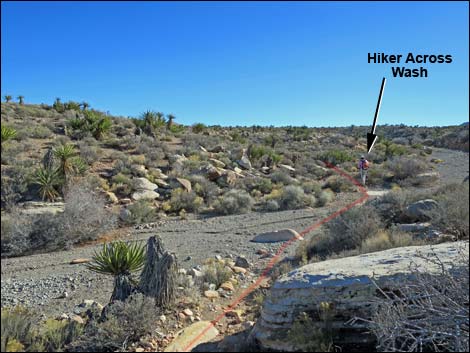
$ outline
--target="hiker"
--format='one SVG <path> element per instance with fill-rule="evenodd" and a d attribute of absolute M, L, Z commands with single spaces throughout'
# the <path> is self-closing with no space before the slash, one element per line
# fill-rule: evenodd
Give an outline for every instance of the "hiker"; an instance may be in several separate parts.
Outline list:
<path fill-rule="evenodd" d="M 360 158 L 359 165 L 358 165 L 360 173 L 361 181 L 364 186 L 365 186 L 366 182 L 367 172 L 369 168 L 369 163 L 365 158 L 363 155 Z"/>

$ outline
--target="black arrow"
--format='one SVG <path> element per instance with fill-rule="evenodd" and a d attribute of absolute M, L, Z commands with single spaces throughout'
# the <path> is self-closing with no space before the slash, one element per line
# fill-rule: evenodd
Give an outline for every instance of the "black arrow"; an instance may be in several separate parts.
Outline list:
<path fill-rule="evenodd" d="M 375 134 L 376 124 L 380 109 L 383 93 L 386 81 L 386 80 L 385 76 L 382 80 L 382 82 L 378 100 L 377 104 L 374 118 L 372 128 L 370 133 L 367 133 L 367 152 L 370 153 L 377 139 L 377 135 Z"/>

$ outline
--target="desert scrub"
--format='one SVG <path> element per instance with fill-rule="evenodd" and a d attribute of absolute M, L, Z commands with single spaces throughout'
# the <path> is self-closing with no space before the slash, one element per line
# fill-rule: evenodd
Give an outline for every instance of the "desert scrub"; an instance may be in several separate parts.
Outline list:
<path fill-rule="evenodd" d="M 423 245 L 425 241 L 414 239 L 412 235 L 392 228 L 393 229 L 379 231 L 376 235 L 366 239 L 362 241 L 361 245 L 358 252 L 362 254 L 386 250 L 392 248 L 403 247 L 415 245 Z"/>
<path fill-rule="evenodd" d="M 460 184 L 452 184 L 439 188 L 437 195 L 438 207 L 431 212 L 431 223 L 441 231 L 455 235 L 459 239 L 469 239 L 469 183 L 467 182 Z"/>
<path fill-rule="evenodd" d="M 194 190 L 188 192 L 180 188 L 171 190 L 171 197 L 169 203 L 172 212 L 179 212 L 182 210 L 195 213 L 199 212 L 201 208 L 204 204 L 204 201 L 202 197 L 198 196 Z"/>
<path fill-rule="evenodd" d="M 207 128 L 205 124 L 201 123 L 197 123 L 193 125 L 191 129 L 192 132 L 198 134 L 204 132 Z"/>
<path fill-rule="evenodd" d="M 67 345 L 80 336 L 84 326 L 74 321 L 61 321 L 49 319 L 42 323 L 38 323 L 32 314 L 25 309 L 20 307 L 13 308 L 2 308 L 1 317 L 1 348 L 2 352 L 17 352 L 21 351 L 38 352 L 52 352 L 61 351 Z"/>
<path fill-rule="evenodd" d="M 128 206 L 127 209 L 129 211 L 129 215 L 125 219 L 126 224 L 139 224 L 146 223 L 154 221 L 157 216 L 155 207 L 153 207 L 151 203 L 147 200 L 140 200 Z"/>
<path fill-rule="evenodd" d="M 107 308 L 106 315 L 104 320 L 92 320 L 86 327 L 82 335 L 69 346 L 69 351 L 94 352 L 103 352 L 126 351 L 132 344 L 137 342 L 143 337 L 152 333 L 157 325 L 158 312 L 152 299 L 140 294 L 134 294 L 125 301 L 115 301 Z"/>
<path fill-rule="evenodd" d="M 306 312 L 301 312 L 296 319 L 287 333 L 286 339 L 299 351 L 318 352 L 329 352 L 333 351 L 333 345 L 330 313 L 331 309 L 329 303 L 321 303 L 319 311 L 315 316 L 319 318 L 316 323 Z"/>
<path fill-rule="evenodd" d="M 334 192 L 329 189 L 321 190 L 321 191 L 315 195 L 317 195 L 317 201 L 316 206 L 318 207 L 322 207 L 326 205 L 334 200 L 335 196 Z"/>
<path fill-rule="evenodd" d="M 308 245 L 307 253 L 308 257 L 318 256 L 323 258 L 335 253 L 339 253 L 346 250 L 352 250 L 361 246 L 364 240 L 376 236 L 379 231 L 383 229 L 383 225 L 378 214 L 373 207 L 367 206 L 353 208 L 342 214 L 328 223 L 328 229 L 318 237 L 312 237 Z"/>
<path fill-rule="evenodd" d="M 271 177 L 271 181 L 274 183 L 280 183 L 284 185 L 291 185 L 296 183 L 297 181 L 293 178 L 287 173 L 282 171 L 276 170 L 278 171 L 273 172 L 270 177 Z"/>
<path fill-rule="evenodd" d="M 225 215 L 234 214 L 238 214 L 247 213 L 251 211 L 253 207 L 254 203 L 252 198 L 246 191 L 234 189 L 227 192 L 223 195 L 218 198 L 214 203 L 214 209 L 216 213 Z"/>
<path fill-rule="evenodd" d="M 198 196 L 202 197 L 205 203 L 209 205 L 216 199 L 219 195 L 221 191 L 219 187 L 214 183 L 210 181 L 202 175 L 194 175 L 189 178 L 193 187 L 193 189 Z"/>
<path fill-rule="evenodd" d="M 20 211 L 16 210 L 7 215 L 10 225 L 2 230 L 2 256 L 17 256 L 41 252 L 53 251 L 68 248 L 73 245 L 96 239 L 105 232 L 113 228 L 116 223 L 116 217 L 109 209 L 105 208 L 105 199 L 94 190 L 90 190 L 82 181 L 70 185 L 64 197 L 65 205 L 64 212 L 55 214 L 47 213 L 25 217 Z"/>
<path fill-rule="evenodd" d="M 214 284 L 218 288 L 224 283 L 228 281 L 232 276 L 232 271 L 227 267 L 223 261 L 220 261 L 211 259 L 210 261 L 203 266 L 202 273 L 203 271 L 202 281 L 203 283 Z"/>
<path fill-rule="evenodd" d="M 389 160 L 386 164 L 387 169 L 393 174 L 393 179 L 398 181 L 413 177 L 420 173 L 424 172 L 428 167 L 426 162 L 417 158 L 407 157 L 396 157 Z"/>
<path fill-rule="evenodd" d="M 324 152 L 319 155 L 318 158 L 319 159 L 325 162 L 331 163 L 331 164 L 335 165 L 350 161 L 353 161 L 354 159 L 351 155 L 351 154 L 343 150 L 330 150 L 325 152 Z"/>
<path fill-rule="evenodd" d="M 283 188 L 281 195 L 275 200 L 278 202 L 280 210 L 287 210 L 303 208 L 309 206 L 314 206 L 316 202 L 315 196 L 311 195 L 306 195 L 303 189 L 299 186 L 294 185 L 290 185 Z"/>
<path fill-rule="evenodd" d="M 343 177 L 334 175 L 328 178 L 324 186 L 326 188 L 328 188 L 337 193 L 354 191 L 355 187 L 351 182 Z"/>

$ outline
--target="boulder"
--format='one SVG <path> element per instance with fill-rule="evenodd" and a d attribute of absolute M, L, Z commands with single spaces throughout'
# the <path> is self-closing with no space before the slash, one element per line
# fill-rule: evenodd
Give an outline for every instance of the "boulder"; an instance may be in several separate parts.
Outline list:
<path fill-rule="evenodd" d="M 190 192 L 192 191 L 191 182 L 189 180 L 182 178 L 176 178 L 176 181 L 183 187 L 185 191 Z"/>
<path fill-rule="evenodd" d="M 122 207 L 119 214 L 119 218 L 120 220 L 125 222 L 129 220 L 132 215 L 131 211 L 126 208 Z"/>
<path fill-rule="evenodd" d="M 284 229 L 276 231 L 263 233 L 262 233 L 258 235 L 250 241 L 260 243 L 269 243 L 278 242 L 289 241 L 294 238 L 298 238 L 296 239 L 300 240 L 304 239 L 299 235 L 299 233 L 292 229 Z"/>
<path fill-rule="evenodd" d="M 160 196 L 159 193 L 156 192 L 151 190 L 138 190 L 132 194 L 132 199 L 136 201 L 142 200 L 143 199 L 147 199 L 152 200 L 157 198 Z"/>
<path fill-rule="evenodd" d="M 136 201 L 144 199 L 155 199 L 159 197 L 159 195 L 157 191 L 159 186 L 151 182 L 146 178 L 142 177 L 141 177 L 133 179 L 135 180 L 135 186 L 136 190 L 132 195 L 132 199 Z"/>
<path fill-rule="evenodd" d="M 201 172 L 205 175 L 208 180 L 213 181 L 217 180 L 218 178 L 222 176 L 222 172 L 219 169 L 212 165 L 208 165 L 201 169 Z"/>
<path fill-rule="evenodd" d="M 237 174 L 231 171 L 227 170 L 217 179 L 217 184 L 220 186 L 224 187 L 228 187 L 234 185 L 237 179 Z"/>
<path fill-rule="evenodd" d="M 119 203 L 119 199 L 117 197 L 113 192 L 109 191 L 107 191 L 106 194 L 106 198 L 108 203 L 116 204 Z"/>
<path fill-rule="evenodd" d="M 149 181 L 147 178 L 143 177 L 138 177 L 140 178 L 136 178 L 132 179 L 135 181 L 135 188 L 138 190 L 147 190 L 154 191 L 158 189 L 158 185 L 155 184 Z"/>
<path fill-rule="evenodd" d="M 368 351 L 374 348 L 375 339 L 364 322 L 360 321 L 352 322 L 354 318 L 370 319 L 376 309 L 377 288 L 371 279 L 373 277 L 376 284 L 384 289 L 397 286 L 411 276 L 410 267 L 411 262 L 420 269 L 431 273 L 439 271 L 439 264 L 427 261 L 424 257 L 436 254 L 446 266 L 452 267 L 463 251 L 468 253 L 468 242 L 457 242 L 428 246 L 416 246 L 397 248 L 356 256 L 325 261 L 306 265 L 280 277 L 274 284 L 263 305 L 260 318 L 249 336 L 260 345 L 261 350 L 294 351 L 305 349 L 288 340 L 286 334 L 300 314 L 304 312 L 311 313 L 313 319 L 319 326 L 325 324 L 319 317 L 320 308 L 333 308 L 329 324 L 332 330 L 333 342 L 347 352 L 352 346 L 357 350 Z"/>
<path fill-rule="evenodd" d="M 200 344 L 208 342 L 212 340 L 218 336 L 219 332 L 210 321 L 199 321 L 183 329 L 177 333 L 173 341 L 165 348 L 164 352 L 182 352 L 191 351 L 191 349 Z"/>
<path fill-rule="evenodd" d="M 426 184 L 432 184 L 439 180 L 439 173 L 437 172 L 428 172 L 424 173 L 421 173 L 416 175 L 413 182 L 419 185 Z"/>
<path fill-rule="evenodd" d="M 289 173 L 295 173 L 296 169 L 291 166 L 284 164 L 279 164 L 278 167 L 283 170 Z"/>
<path fill-rule="evenodd" d="M 209 158 L 209 160 L 215 167 L 220 168 L 225 168 L 226 164 L 219 160 L 213 158 Z"/>
<path fill-rule="evenodd" d="M 204 295 L 205 297 L 210 299 L 214 299 L 219 297 L 219 293 L 217 291 L 213 290 L 206 290 L 204 293 Z"/>
<path fill-rule="evenodd" d="M 225 151 L 225 147 L 221 145 L 218 145 L 213 148 L 209 150 L 209 152 L 216 153 L 224 152 Z"/>
<path fill-rule="evenodd" d="M 406 208 L 404 213 L 407 219 L 411 221 L 426 221 L 430 220 L 429 212 L 437 208 L 438 204 L 435 200 L 431 199 L 424 199 L 426 200 L 421 200 L 411 204 Z"/>
<path fill-rule="evenodd" d="M 248 170 L 252 168 L 251 162 L 249 158 L 244 153 L 241 158 L 237 162 L 242 168 Z"/>
<path fill-rule="evenodd" d="M 243 256 L 239 256 L 236 258 L 235 265 L 237 267 L 241 267 L 246 269 L 250 268 L 250 265 L 247 259 Z"/>

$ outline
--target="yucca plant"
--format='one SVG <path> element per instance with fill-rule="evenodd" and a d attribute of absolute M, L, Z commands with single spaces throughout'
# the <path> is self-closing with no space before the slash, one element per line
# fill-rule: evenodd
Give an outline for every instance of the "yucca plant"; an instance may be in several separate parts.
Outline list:
<path fill-rule="evenodd" d="M 75 157 L 71 159 L 71 162 L 73 169 L 74 174 L 83 175 L 88 168 L 88 164 L 81 158 L 79 157 Z"/>
<path fill-rule="evenodd" d="M 16 137 L 17 135 L 17 131 L 13 128 L 2 125 L 1 128 L 1 147 L 3 150 L 3 145 L 8 141 Z"/>
<path fill-rule="evenodd" d="M 60 196 L 58 189 L 62 185 L 62 180 L 60 176 L 56 170 L 54 170 L 43 168 L 39 168 L 36 172 L 33 177 L 33 183 L 39 185 L 39 194 L 43 200 L 54 201 Z"/>
<path fill-rule="evenodd" d="M 6 102 L 7 103 L 8 103 L 12 100 L 12 96 L 10 95 L 5 95 L 4 98 Z"/>
<path fill-rule="evenodd" d="M 77 152 L 75 151 L 75 147 L 71 144 L 64 144 L 66 145 L 61 145 L 55 148 L 53 152 L 59 164 L 58 170 L 61 174 L 65 178 L 74 172 L 74 165 L 72 159 L 76 156 Z"/>
<path fill-rule="evenodd" d="M 92 133 L 93 137 L 97 140 L 100 140 L 110 129 L 112 125 L 111 119 L 108 117 L 104 117 L 102 118 L 92 125 Z"/>
<path fill-rule="evenodd" d="M 20 105 L 24 105 L 24 96 L 20 95 L 16 98 L 20 101 L 19 102 Z"/>
<path fill-rule="evenodd" d="M 122 241 L 119 241 L 107 244 L 104 244 L 102 248 L 99 252 L 95 252 L 91 262 L 85 265 L 90 270 L 99 273 L 114 276 L 114 289 L 111 297 L 111 301 L 118 300 L 124 301 L 131 293 L 135 285 L 130 275 L 142 269 L 145 261 L 145 245 L 138 243 L 127 243 Z"/>

